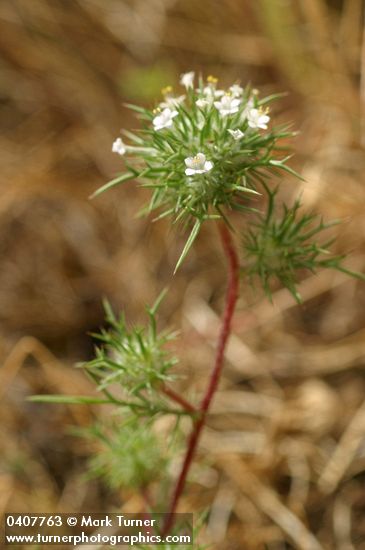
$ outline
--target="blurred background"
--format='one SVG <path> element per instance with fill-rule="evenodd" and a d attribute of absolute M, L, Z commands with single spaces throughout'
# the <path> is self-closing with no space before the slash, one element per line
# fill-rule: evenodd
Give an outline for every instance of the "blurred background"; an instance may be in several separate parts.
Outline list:
<path fill-rule="evenodd" d="M 161 88 L 169 84 L 178 88 L 179 74 L 190 70 L 217 76 L 223 86 L 238 81 L 259 88 L 262 94 L 289 92 L 274 107 L 274 121 L 292 121 L 299 134 L 292 144 L 295 154 L 291 165 L 305 177 L 302 183 L 289 176 L 282 186 L 287 199 L 302 193 L 304 206 L 322 213 L 325 219 L 342 218 L 335 252 L 350 252 L 345 266 L 365 272 L 365 68 L 364 7 L 362 0 L 177 0 L 2 0 L 0 7 L 0 152 L 1 174 L 0 215 L 0 397 L 0 512 L 140 510 L 143 505 L 138 494 L 112 491 L 99 482 L 85 479 L 86 462 L 94 450 L 88 443 L 69 434 L 71 426 L 87 426 L 99 412 L 91 407 L 42 405 L 25 401 L 33 393 L 87 394 L 92 390 L 83 373 L 73 367 L 75 362 L 90 359 L 94 350 L 90 334 L 103 324 L 102 297 L 107 297 L 116 309 L 123 309 L 132 323 L 144 321 L 144 304 L 151 303 L 166 284 L 171 289 L 161 308 L 161 325 L 183 329 L 177 348 L 181 358 L 181 371 L 189 376 L 181 383 L 183 391 L 199 393 L 211 366 L 225 286 L 224 259 L 216 248 L 215 226 L 205 227 L 184 266 L 172 280 L 172 272 L 185 238 L 166 223 L 135 217 L 148 195 L 131 182 L 90 201 L 88 196 L 121 169 L 121 158 L 111 153 L 111 144 L 123 128 L 135 129 L 136 121 L 122 104 L 127 101 L 150 105 L 159 100 Z M 243 287 L 223 379 L 180 510 L 212 509 L 205 537 L 220 549 L 365 549 L 365 372 L 365 284 L 330 271 L 314 275 L 307 275 L 299 286 L 305 303 L 299 308 L 286 290 L 276 289 L 273 306 L 248 287 Z"/>

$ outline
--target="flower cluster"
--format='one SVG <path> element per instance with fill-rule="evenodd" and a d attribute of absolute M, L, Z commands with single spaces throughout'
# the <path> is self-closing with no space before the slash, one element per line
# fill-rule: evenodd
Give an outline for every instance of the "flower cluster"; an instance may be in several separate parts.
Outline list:
<path fill-rule="evenodd" d="M 286 158 L 277 160 L 277 141 L 292 134 L 285 128 L 271 128 L 268 105 L 277 95 L 260 99 L 258 91 L 243 87 L 237 83 L 225 89 L 219 88 L 217 79 L 209 76 L 205 82 L 201 77 L 197 83 L 193 71 L 182 75 L 180 82 L 185 93 L 174 95 L 171 85 L 162 90 L 162 101 L 152 110 L 130 105 L 143 122 L 143 127 L 135 132 L 123 131 L 130 144 L 126 144 L 119 136 L 112 146 L 113 151 L 125 158 L 126 171 L 100 189 L 97 193 L 130 179 L 137 179 L 142 185 L 152 189 L 152 197 L 145 211 L 162 210 L 158 217 L 172 216 L 174 221 L 182 221 L 192 226 L 192 230 L 178 264 L 182 261 L 204 221 L 208 219 L 225 218 L 230 209 L 245 211 L 253 209 L 253 199 L 261 193 L 261 181 L 281 169 L 287 171 Z"/>
<path fill-rule="evenodd" d="M 281 140 L 294 134 L 286 127 L 273 127 L 268 105 L 279 96 L 260 98 L 259 91 L 235 83 L 226 88 L 219 87 L 217 78 L 210 76 L 205 80 L 201 77 L 197 79 L 193 71 L 182 75 L 180 81 L 184 93 L 174 94 L 171 85 L 162 90 L 162 101 L 152 110 L 129 105 L 138 115 L 144 124 L 141 130 L 134 133 L 123 131 L 131 144 L 127 144 L 118 136 L 112 147 L 113 151 L 124 156 L 127 170 L 97 192 L 131 179 L 136 179 L 144 186 L 152 189 L 152 197 L 144 211 L 163 210 L 156 219 L 167 216 L 190 225 L 191 231 L 176 266 L 176 270 L 186 256 L 205 220 L 222 218 L 229 226 L 229 214 L 233 209 L 246 213 L 252 222 L 244 238 L 247 266 L 246 273 L 252 278 L 258 275 L 264 289 L 269 296 L 272 279 L 278 279 L 299 300 L 296 282 L 297 273 L 304 268 L 332 267 L 343 271 L 340 257 L 330 256 L 325 247 L 311 240 L 327 227 L 323 223 L 318 224 L 315 231 L 303 231 L 315 221 L 313 215 L 298 217 L 298 203 L 285 209 L 283 217 L 275 220 L 274 205 L 276 194 L 272 189 L 269 179 L 285 171 L 299 177 L 287 164 L 289 156 L 282 156 L 283 146 Z M 261 214 L 261 207 L 265 199 L 268 203 L 268 212 Z"/>

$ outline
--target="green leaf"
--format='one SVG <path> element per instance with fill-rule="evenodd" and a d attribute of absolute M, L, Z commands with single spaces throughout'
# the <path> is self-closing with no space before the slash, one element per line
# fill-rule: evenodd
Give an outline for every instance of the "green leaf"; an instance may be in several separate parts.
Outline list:
<path fill-rule="evenodd" d="M 137 106 L 133 104 L 125 103 L 124 102 L 124 106 L 131 110 L 143 115 L 148 119 L 150 119 L 154 116 L 148 110 L 142 107 Z"/>
<path fill-rule="evenodd" d="M 108 182 L 93 193 L 89 198 L 92 199 L 104 192 L 119 184 L 123 183 L 132 179 L 135 177 L 135 174 L 127 172 Z"/>
<path fill-rule="evenodd" d="M 144 145 L 144 140 L 132 132 L 129 131 L 123 128 L 122 133 L 132 141 L 138 145 Z"/>
<path fill-rule="evenodd" d="M 199 232 L 201 227 L 201 220 L 197 219 L 190 234 L 188 239 L 180 256 L 175 268 L 174 273 L 175 274 L 179 268 L 186 257 Z"/>
<path fill-rule="evenodd" d="M 164 288 L 159 295 L 155 301 L 151 308 L 147 308 L 147 312 L 148 311 L 150 315 L 155 316 L 160 306 L 168 291 L 168 289 L 166 288 Z"/>
<path fill-rule="evenodd" d="M 270 159 L 269 164 L 269 165 L 274 167 L 279 168 L 294 176 L 303 181 L 305 181 L 305 179 L 293 169 L 284 164 L 290 157 L 284 159 L 279 161 L 279 160 Z"/>
<path fill-rule="evenodd" d="M 27 398 L 28 401 L 41 403 L 64 404 L 109 404 L 110 400 L 106 399 L 83 396 L 75 396 L 53 395 L 34 395 Z"/>

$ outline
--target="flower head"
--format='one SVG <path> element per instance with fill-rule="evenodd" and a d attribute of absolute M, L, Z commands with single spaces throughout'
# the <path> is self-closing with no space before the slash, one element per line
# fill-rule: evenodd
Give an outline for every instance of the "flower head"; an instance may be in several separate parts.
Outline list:
<path fill-rule="evenodd" d="M 126 153 L 127 149 L 123 141 L 119 136 L 113 143 L 112 148 L 112 152 L 116 153 L 122 156 Z"/>
<path fill-rule="evenodd" d="M 153 121 L 154 129 L 158 131 L 158 130 L 172 126 L 173 122 L 173 118 L 177 116 L 178 115 L 178 111 L 169 109 L 168 107 L 164 109 L 161 113 L 154 117 Z"/>
<path fill-rule="evenodd" d="M 221 97 L 220 101 L 214 101 L 214 105 L 218 110 L 222 116 L 225 116 L 231 114 L 237 113 L 239 109 L 239 105 L 241 104 L 241 100 L 236 98 L 229 94 L 226 94 Z"/>
<path fill-rule="evenodd" d="M 185 164 L 187 167 L 185 170 L 185 174 L 188 176 L 192 176 L 192 175 L 205 173 L 209 171 L 213 168 L 213 162 L 206 160 L 206 156 L 202 153 L 198 153 L 193 157 L 189 157 L 185 159 Z"/>
<path fill-rule="evenodd" d="M 193 71 L 189 72 L 182 74 L 180 80 L 180 84 L 183 85 L 186 89 L 193 88 L 193 84 L 195 75 L 195 73 L 196 72 Z"/>
<path fill-rule="evenodd" d="M 261 108 L 257 109 L 253 108 L 248 111 L 247 115 L 248 125 L 249 127 L 254 129 L 258 128 L 262 129 L 266 129 L 268 128 L 267 124 L 271 118 L 267 115 L 267 111 L 263 111 Z"/>
<path fill-rule="evenodd" d="M 228 132 L 232 135 L 233 139 L 238 141 L 239 140 L 244 136 L 244 133 L 239 129 L 228 129 Z"/>
<path fill-rule="evenodd" d="M 269 119 L 266 107 L 276 96 L 259 100 L 256 93 L 248 86 L 243 89 L 239 83 L 233 83 L 222 89 L 215 77 L 198 78 L 192 71 L 181 76 L 183 88 L 182 95 L 170 86 L 164 89 L 157 110 L 130 105 L 130 109 L 136 112 L 143 125 L 141 130 L 123 132 L 128 138 L 127 145 L 118 140 L 112 148 L 121 154 L 126 150 L 129 158 L 124 172 L 100 189 L 98 193 L 129 180 L 138 180 L 142 186 L 153 190 L 149 203 L 143 211 L 150 212 L 161 209 L 161 217 L 170 216 L 174 221 L 181 221 L 182 225 L 193 228 L 177 264 L 177 268 L 186 256 L 203 223 L 209 219 L 225 218 L 225 211 L 255 212 L 255 195 L 260 195 L 269 176 L 280 171 L 292 172 L 286 165 L 287 158 L 277 160 L 277 142 L 292 134 L 285 127 L 267 132 L 260 132 L 251 128 L 266 128 Z"/>

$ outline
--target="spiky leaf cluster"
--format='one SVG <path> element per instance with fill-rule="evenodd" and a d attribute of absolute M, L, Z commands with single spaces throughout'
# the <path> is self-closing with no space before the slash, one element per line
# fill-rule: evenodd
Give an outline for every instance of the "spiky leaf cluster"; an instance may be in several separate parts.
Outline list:
<path fill-rule="evenodd" d="M 252 199 L 258 191 L 258 184 L 270 174 L 289 169 L 286 165 L 287 158 L 279 159 L 282 154 L 278 142 L 291 134 L 287 127 L 269 128 L 268 104 L 279 96 L 272 96 L 260 99 L 257 91 L 234 84 L 229 89 L 217 89 L 217 80 L 210 76 L 206 82 L 200 78 L 198 86 L 194 87 L 193 76 L 183 82 L 187 88 L 185 94 L 175 97 L 170 86 L 163 92 L 163 99 L 154 110 L 129 105 L 143 122 L 142 128 L 134 132 L 124 131 L 130 143 L 126 144 L 119 138 L 112 147 L 115 152 L 124 155 L 126 171 L 100 189 L 97 193 L 135 177 L 143 186 L 152 189 L 151 199 L 144 211 L 149 212 L 158 209 L 162 212 L 158 217 L 171 216 L 175 222 L 181 220 L 189 224 L 193 228 L 180 261 L 184 258 L 205 220 L 215 218 L 226 218 L 228 210 L 246 211 L 252 209 Z"/>
<path fill-rule="evenodd" d="M 109 327 L 94 335 L 102 344 L 96 348 L 95 358 L 89 362 L 81 364 L 97 385 L 97 389 L 108 397 L 112 403 L 123 405 L 137 413 L 151 415 L 161 411 L 168 412 L 162 400 L 160 390 L 163 384 L 174 379 L 171 370 L 177 361 L 166 349 L 166 344 L 175 338 L 176 334 L 172 332 L 157 332 L 156 311 L 160 298 L 152 308 L 147 308 L 148 320 L 147 326 L 128 328 L 123 314 L 117 319 L 109 305 L 105 302 L 106 317 Z"/>
<path fill-rule="evenodd" d="M 158 479 L 165 470 L 167 463 L 167 458 L 163 451 L 162 444 L 152 430 L 151 422 L 142 422 L 133 415 L 124 420 L 119 416 L 113 418 L 109 423 L 99 424 L 90 429 L 87 435 L 98 440 L 100 447 L 97 453 L 91 459 L 89 465 L 90 475 L 94 477 L 104 479 L 111 488 L 116 489 L 121 487 L 141 489 L 154 480 Z"/>
<path fill-rule="evenodd" d="M 282 215 L 278 215 L 274 212 L 276 191 L 270 191 L 267 187 L 268 205 L 265 213 L 256 215 L 256 219 L 245 234 L 243 241 L 243 245 L 246 258 L 246 271 L 251 279 L 258 278 L 270 300 L 271 298 L 271 283 L 276 279 L 293 294 L 296 300 L 300 302 L 301 298 L 297 289 L 298 277 L 302 270 L 308 270 L 313 273 L 320 268 L 332 268 L 357 277 L 362 277 L 362 275 L 348 270 L 341 265 L 345 255 L 333 255 L 328 249 L 334 239 L 323 239 L 323 231 L 339 222 L 324 223 L 318 215 L 311 213 L 300 213 L 301 202 L 297 200 L 292 206 L 282 205 Z"/>

